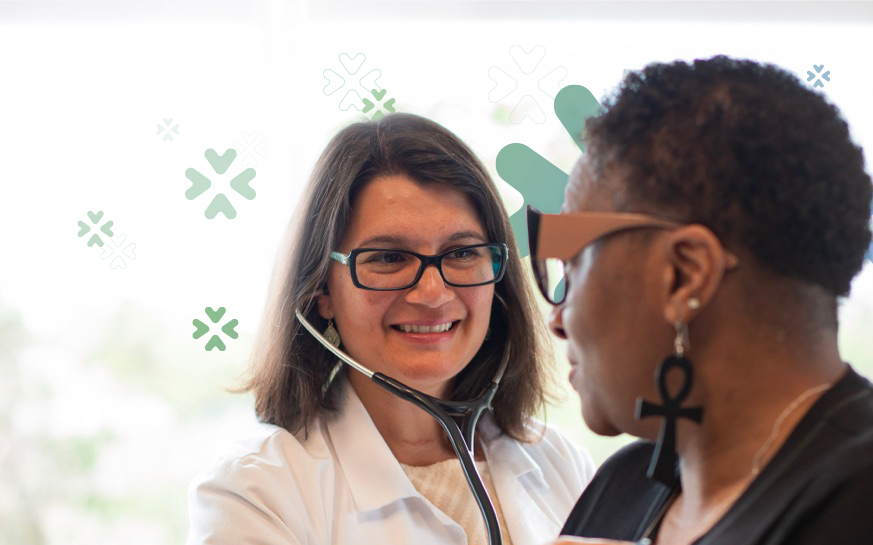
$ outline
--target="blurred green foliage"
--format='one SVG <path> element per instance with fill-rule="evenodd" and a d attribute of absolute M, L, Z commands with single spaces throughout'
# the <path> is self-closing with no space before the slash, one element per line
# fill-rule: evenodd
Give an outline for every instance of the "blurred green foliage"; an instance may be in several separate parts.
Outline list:
<path fill-rule="evenodd" d="M 47 353 L 37 351 L 51 344 L 26 332 L 20 315 L 0 302 L 0 483 L 0 543 L 22 545 L 71 543 L 117 543 L 116 533 L 142 534 L 142 528 L 152 529 L 144 534 L 167 544 L 184 542 L 187 531 L 186 488 L 197 468 L 178 454 L 191 450 L 191 445 L 177 444 L 187 431 L 204 427 L 225 412 L 251 412 L 249 397 L 229 394 L 225 388 L 236 385 L 252 340 L 242 335 L 237 350 L 205 352 L 200 344 L 187 342 L 190 336 L 178 333 L 134 303 L 124 302 L 112 318 L 92 329 L 90 347 L 82 351 L 72 346 L 51 346 L 69 356 L 75 372 L 71 381 L 60 384 L 51 372 L 53 361 L 26 368 L 28 349 L 37 349 L 32 358 L 47 358 Z M 82 414 L 99 415 L 98 422 L 86 423 L 73 430 L 58 429 L 82 408 L 58 406 L 71 398 L 69 391 L 88 391 L 84 384 L 102 373 L 108 375 L 107 384 L 115 391 L 77 401 L 91 408 Z M 167 444 L 137 440 L 137 426 L 148 425 L 150 416 L 115 404 L 129 400 L 145 412 L 153 408 L 165 415 L 158 430 L 150 429 L 147 435 Z M 144 447 L 162 454 L 157 457 L 136 453 Z M 156 542 L 144 536 L 143 542 Z"/>

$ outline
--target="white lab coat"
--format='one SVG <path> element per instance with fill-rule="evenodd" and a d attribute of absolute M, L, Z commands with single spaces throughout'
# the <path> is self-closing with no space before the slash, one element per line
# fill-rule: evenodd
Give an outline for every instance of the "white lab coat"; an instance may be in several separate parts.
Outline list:
<path fill-rule="evenodd" d="M 349 384 L 344 385 L 339 415 L 311 427 L 308 438 L 302 441 L 281 427 L 263 424 L 259 436 L 237 444 L 234 453 L 225 457 L 194 480 L 189 489 L 189 545 L 277 545 L 281 544 L 382 545 L 467 545 L 467 538 L 462 528 L 417 492 L 373 423 L 367 411 Z M 484 414 L 477 433 L 483 439 L 485 455 L 513 545 L 539 545 L 556 537 L 576 500 L 595 472 L 590 456 L 549 426 L 538 443 L 521 443 L 500 434 L 489 413 Z"/>

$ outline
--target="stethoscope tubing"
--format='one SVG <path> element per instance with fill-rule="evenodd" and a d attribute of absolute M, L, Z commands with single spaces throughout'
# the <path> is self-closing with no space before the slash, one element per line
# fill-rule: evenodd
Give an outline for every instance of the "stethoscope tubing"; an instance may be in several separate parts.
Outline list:
<path fill-rule="evenodd" d="M 482 414 L 489 409 L 507 365 L 509 350 L 504 351 L 504 357 L 493 381 L 477 399 L 468 401 L 445 401 L 416 390 L 384 374 L 372 371 L 341 350 L 329 343 L 325 337 L 295 308 L 295 314 L 299 322 L 327 349 L 345 363 L 391 393 L 417 406 L 432 416 L 441 426 L 447 435 L 461 464 L 465 477 L 482 515 L 490 545 L 502 545 L 502 536 L 495 509 L 474 462 L 473 456 L 475 428 Z"/>

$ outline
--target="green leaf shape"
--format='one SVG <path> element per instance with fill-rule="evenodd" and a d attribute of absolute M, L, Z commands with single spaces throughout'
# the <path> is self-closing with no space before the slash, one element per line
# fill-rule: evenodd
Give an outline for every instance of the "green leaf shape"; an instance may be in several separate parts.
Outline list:
<path fill-rule="evenodd" d="M 212 349 L 217 347 L 220 351 L 224 351 L 226 348 L 225 344 L 222 341 L 217 335 L 213 335 L 207 343 L 205 347 L 205 351 L 211 351 Z"/>
<path fill-rule="evenodd" d="M 226 335 L 233 339 L 237 339 L 239 335 L 234 329 L 238 324 L 238 319 L 233 319 L 223 326 L 221 329 Z"/>
<path fill-rule="evenodd" d="M 251 200 L 255 198 L 256 194 L 255 190 L 248 185 L 251 180 L 256 176 L 256 171 L 250 167 L 245 170 L 233 178 L 230 183 L 230 187 L 247 199 Z"/>
<path fill-rule="evenodd" d="M 237 155 L 236 149 L 232 148 L 227 149 L 223 155 L 219 156 L 215 150 L 210 148 L 205 151 L 204 154 L 207 160 L 217 174 L 224 174 L 235 159 Z"/>
<path fill-rule="evenodd" d="M 215 311 L 212 307 L 206 307 L 205 312 L 210 319 L 214 323 L 218 323 L 225 313 L 227 308 L 221 307 Z"/>
<path fill-rule="evenodd" d="M 185 172 L 185 176 L 192 182 L 192 186 L 185 192 L 185 195 L 188 200 L 193 200 L 211 187 L 211 182 L 209 179 L 194 168 L 188 168 Z"/>
<path fill-rule="evenodd" d="M 219 193 L 213 197 L 213 198 L 206 210 L 204 215 L 209 219 L 214 219 L 219 212 L 223 213 L 227 219 L 235 219 L 237 212 L 228 199 L 223 193 Z"/>

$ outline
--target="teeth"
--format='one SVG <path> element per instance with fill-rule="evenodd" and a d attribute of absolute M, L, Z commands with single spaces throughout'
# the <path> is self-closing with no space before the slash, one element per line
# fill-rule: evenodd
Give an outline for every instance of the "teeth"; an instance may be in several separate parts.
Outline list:
<path fill-rule="evenodd" d="M 402 331 L 408 333 L 433 333 L 446 332 L 451 328 L 452 324 L 451 322 L 432 326 L 415 325 L 401 324 L 397 327 Z"/>

